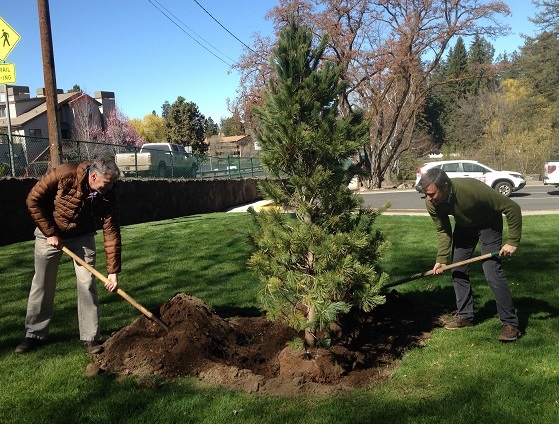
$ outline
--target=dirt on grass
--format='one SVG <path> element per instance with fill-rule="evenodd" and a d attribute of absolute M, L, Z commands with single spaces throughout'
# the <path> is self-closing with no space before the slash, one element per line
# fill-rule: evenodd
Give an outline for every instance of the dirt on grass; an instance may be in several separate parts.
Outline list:
<path fill-rule="evenodd" d="M 409 349 L 422 346 L 434 328 L 442 324 L 437 312 L 427 305 L 414 305 L 405 297 L 394 291 L 387 295 L 385 304 L 376 308 L 372 313 L 340 322 L 343 334 L 330 349 L 315 349 L 307 351 L 294 347 L 290 341 L 301 335 L 280 322 L 269 321 L 265 316 L 245 316 L 221 317 L 200 299 L 184 293 L 178 293 L 162 306 L 157 315 L 171 328 L 167 332 L 158 324 L 142 316 L 109 337 L 104 344 L 104 352 L 93 356 L 93 363 L 89 364 L 86 373 L 92 375 L 102 372 L 130 376 L 156 376 L 167 379 L 183 376 L 193 376 L 210 383 L 233 389 L 254 393 L 283 396 L 295 396 L 305 394 L 330 394 L 349 389 L 374 385 L 388 378 L 402 356 Z"/>

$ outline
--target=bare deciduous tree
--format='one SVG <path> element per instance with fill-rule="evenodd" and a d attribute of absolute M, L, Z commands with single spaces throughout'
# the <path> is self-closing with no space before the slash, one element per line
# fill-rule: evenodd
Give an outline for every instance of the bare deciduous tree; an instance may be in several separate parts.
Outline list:
<path fill-rule="evenodd" d="M 81 93 L 69 102 L 70 104 L 73 116 L 71 128 L 71 135 L 73 139 L 78 140 L 97 141 L 101 136 L 103 131 L 100 111 L 98 106 L 91 97 L 84 93 Z"/>
<path fill-rule="evenodd" d="M 102 155 L 109 155 L 117 153 L 118 148 L 107 148 L 107 144 L 112 144 L 116 146 L 138 146 L 142 144 L 142 140 L 137 131 L 127 118 L 116 108 L 108 112 L 108 116 L 102 116 L 99 105 L 95 100 L 85 93 L 79 93 L 70 102 L 73 117 L 71 127 L 71 136 L 74 140 L 87 142 L 85 143 L 80 143 L 80 156 L 89 159 Z"/>
<path fill-rule="evenodd" d="M 81 141 L 96 142 L 100 141 L 103 135 L 102 118 L 99 108 L 94 99 L 84 93 L 79 93 L 70 101 L 70 105 L 73 116 L 71 127 L 71 137 L 75 140 Z M 83 149 L 80 154 L 87 159 L 92 159 L 98 154 L 96 145 L 91 143 L 83 143 Z"/>
<path fill-rule="evenodd" d="M 280 30 L 290 14 L 295 13 L 312 29 L 319 40 L 325 33 L 329 39 L 328 57 L 344 67 L 343 78 L 349 83 L 340 103 L 342 114 L 354 108 L 362 108 L 370 122 L 369 141 L 365 147 L 365 157 L 371 184 L 380 187 L 386 175 L 402 153 L 413 147 L 414 127 L 433 84 L 429 77 L 440 61 L 451 39 L 457 35 L 469 36 L 474 34 L 492 36 L 503 34 L 508 28 L 497 21 L 497 16 L 511 14 L 505 2 L 495 0 L 482 3 L 478 0 L 430 0 L 414 1 L 392 0 L 282 0 L 268 15 Z M 245 54 L 238 65 L 243 77 L 241 81 L 241 104 L 247 106 L 260 101 L 260 94 L 268 76 L 269 68 L 263 56 L 269 49 L 265 39 L 256 38 L 261 47 Z"/>

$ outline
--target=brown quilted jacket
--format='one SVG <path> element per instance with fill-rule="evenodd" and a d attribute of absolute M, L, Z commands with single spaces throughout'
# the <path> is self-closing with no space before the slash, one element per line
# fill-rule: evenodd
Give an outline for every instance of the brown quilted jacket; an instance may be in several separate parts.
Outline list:
<path fill-rule="evenodd" d="M 31 216 L 39 230 L 47 237 L 56 235 L 63 239 L 70 238 L 94 232 L 102 226 L 104 237 L 104 248 L 106 256 L 107 274 L 119 273 L 121 269 L 121 243 L 118 204 L 114 187 L 103 196 L 99 192 L 94 197 L 89 196 L 91 191 L 88 182 L 88 167 L 90 162 L 86 161 L 78 165 L 72 164 L 63 164 L 47 173 L 31 190 L 27 198 L 26 204 Z"/>

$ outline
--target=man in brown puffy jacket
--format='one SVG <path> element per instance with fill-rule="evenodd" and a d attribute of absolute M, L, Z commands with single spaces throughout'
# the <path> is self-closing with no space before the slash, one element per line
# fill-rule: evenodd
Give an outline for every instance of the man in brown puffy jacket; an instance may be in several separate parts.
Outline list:
<path fill-rule="evenodd" d="M 108 281 L 105 285 L 106 289 L 112 292 L 117 290 L 119 273 L 121 269 L 121 242 L 117 200 L 114 186 L 119 176 L 119 170 L 113 160 L 96 159 L 78 164 L 65 164 L 57 167 L 46 174 L 32 189 L 27 198 L 27 207 L 36 225 L 35 236 L 35 273 L 32 282 L 28 300 L 25 324 L 26 333 L 24 339 L 15 349 L 15 353 L 25 353 L 40 347 L 47 339 L 54 308 L 54 298 L 58 266 L 65 246 L 89 264 L 95 266 L 96 251 L 94 237 L 98 228 L 102 224 Z M 77 281 L 77 296 L 80 339 L 88 353 L 99 353 L 103 350 L 99 325 L 99 305 L 94 275 L 74 261 L 74 265 Z"/>

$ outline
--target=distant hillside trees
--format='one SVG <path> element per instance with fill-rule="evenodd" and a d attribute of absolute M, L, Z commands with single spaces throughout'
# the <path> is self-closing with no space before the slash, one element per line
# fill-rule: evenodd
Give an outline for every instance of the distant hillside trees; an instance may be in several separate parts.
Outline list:
<path fill-rule="evenodd" d="M 525 41 L 518 51 L 502 55 L 494 62 L 494 47 L 480 36 L 474 37 L 465 62 L 460 38 L 437 69 L 433 77 L 436 82 L 448 82 L 439 86 L 431 93 L 425 113 L 425 120 L 435 143 L 434 147 L 445 153 L 459 153 L 466 157 L 481 160 L 497 168 L 517 170 L 524 173 L 540 174 L 542 164 L 547 158 L 559 155 L 559 50 L 559 30 L 556 24 L 559 19 L 559 1 L 534 2 L 544 8 L 546 14 L 538 13 L 534 21 L 545 30 L 532 37 L 525 37 Z"/>
<path fill-rule="evenodd" d="M 458 38 L 455 45 L 449 49 L 446 59 L 442 60 L 433 73 L 432 80 L 434 87 L 428 97 L 425 112 L 436 148 L 440 149 L 444 145 L 447 150 L 460 150 L 476 147 L 481 130 L 480 122 L 471 115 L 476 113 L 478 105 L 476 103 L 477 96 L 484 95 L 498 88 L 498 76 L 493 63 L 494 47 L 477 33 L 467 50 L 462 37 Z"/>

